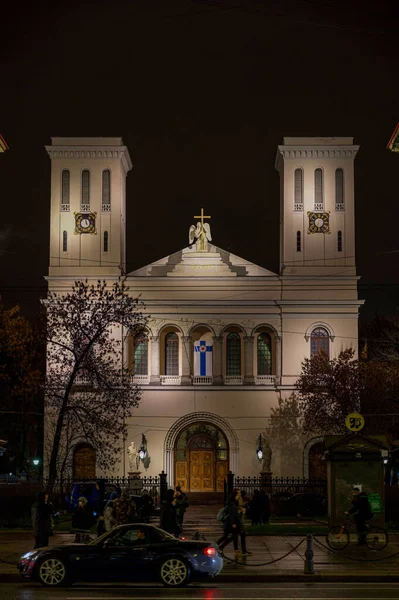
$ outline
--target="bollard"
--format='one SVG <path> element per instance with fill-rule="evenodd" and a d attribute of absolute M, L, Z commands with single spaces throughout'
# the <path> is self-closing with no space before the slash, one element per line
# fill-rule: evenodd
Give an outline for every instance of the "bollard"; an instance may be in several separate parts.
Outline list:
<path fill-rule="evenodd" d="M 307 534 L 306 545 L 305 557 L 304 568 L 304 574 L 314 574 L 314 570 L 313 555 L 314 557 L 313 548 L 313 538 L 312 534 Z"/>

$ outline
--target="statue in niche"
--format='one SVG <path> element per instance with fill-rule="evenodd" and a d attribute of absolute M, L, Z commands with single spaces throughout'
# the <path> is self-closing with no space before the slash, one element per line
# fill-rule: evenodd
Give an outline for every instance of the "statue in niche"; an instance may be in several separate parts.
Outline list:
<path fill-rule="evenodd" d="M 139 464 L 140 460 L 139 457 L 139 453 L 135 446 L 133 440 L 127 450 L 128 455 L 129 459 L 129 467 L 130 471 L 135 471 L 136 473 L 139 469 Z"/>
<path fill-rule="evenodd" d="M 262 469 L 262 473 L 270 473 L 271 471 L 272 450 L 269 443 L 268 438 L 266 434 L 262 434 L 262 444 L 263 456 Z"/>
<path fill-rule="evenodd" d="M 208 244 L 212 239 L 211 234 L 210 227 L 209 223 L 197 222 L 197 225 L 192 225 L 189 230 L 189 244 L 191 247 L 195 240 L 196 246 L 196 251 L 199 252 L 208 251 Z"/>

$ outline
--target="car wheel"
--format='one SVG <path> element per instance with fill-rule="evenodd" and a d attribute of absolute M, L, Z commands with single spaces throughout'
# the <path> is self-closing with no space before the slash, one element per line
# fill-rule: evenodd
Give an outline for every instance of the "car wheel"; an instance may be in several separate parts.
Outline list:
<path fill-rule="evenodd" d="M 183 559 L 176 557 L 171 557 L 162 562 L 160 569 L 160 576 L 163 584 L 168 587 L 181 587 L 188 584 L 190 577 L 190 569 L 187 563 Z"/>
<path fill-rule="evenodd" d="M 67 572 L 65 564 L 62 559 L 54 556 L 45 558 L 40 564 L 38 570 L 38 576 L 40 583 L 46 586 L 53 587 L 62 586 L 67 585 Z"/>

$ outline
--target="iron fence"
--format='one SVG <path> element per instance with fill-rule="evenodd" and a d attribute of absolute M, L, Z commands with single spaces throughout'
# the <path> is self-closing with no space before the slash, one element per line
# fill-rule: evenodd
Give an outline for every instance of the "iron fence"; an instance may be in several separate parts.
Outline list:
<path fill-rule="evenodd" d="M 245 491 L 247 499 L 250 500 L 256 490 L 263 490 L 271 497 L 277 497 L 286 495 L 301 494 L 316 494 L 327 498 L 327 479 L 321 478 L 280 477 L 269 477 L 260 475 L 256 477 L 242 477 L 236 476 L 232 473 L 229 473 L 225 482 L 225 501 L 234 487 Z"/>

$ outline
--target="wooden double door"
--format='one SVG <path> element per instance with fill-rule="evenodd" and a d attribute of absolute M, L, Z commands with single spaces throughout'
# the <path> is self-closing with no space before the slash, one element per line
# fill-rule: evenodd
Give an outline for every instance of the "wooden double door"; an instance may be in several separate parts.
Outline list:
<path fill-rule="evenodd" d="M 176 485 L 180 485 L 184 490 L 192 492 L 212 492 L 217 491 L 219 492 L 224 490 L 224 481 L 228 471 L 228 460 L 218 461 L 215 460 L 215 451 L 206 449 L 206 450 L 197 449 L 188 451 L 188 461 L 176 461 Z"/>

